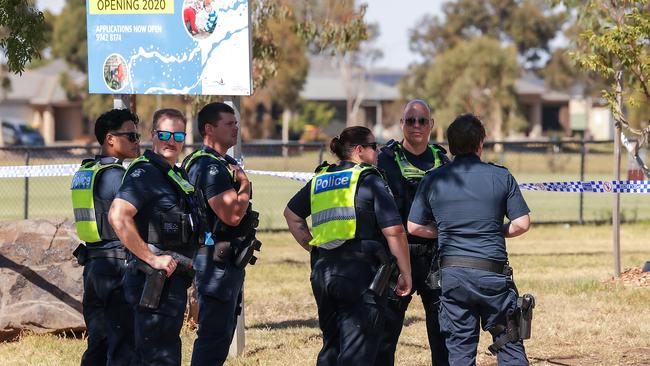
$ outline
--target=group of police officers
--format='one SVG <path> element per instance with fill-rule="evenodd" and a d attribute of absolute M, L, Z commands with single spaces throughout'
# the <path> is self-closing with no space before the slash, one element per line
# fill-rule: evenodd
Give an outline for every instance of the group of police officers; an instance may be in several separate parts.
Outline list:
<path fill-rule="evenodd" d="M 324 341 L 317 360 L 317 365 L 393 365 L 395 351 L 408 305 L 416 291 L 423 301 L 432 365 L 475 365 L 480 327 L 492 334 L 494 343 L 489 347 L 502 365 L 527 365 L 521 329 L 530 318 L 534 300 L 530 297 L 525 311 L 512 278 L 503 238 L 521 235 L 530 228 L 529 211 L 516 182 L 506 168 L 480 162 L 486 132 L 480 120 L 471 114 L 459 116 L 446 131 L 454 161 L 450 162 L 443 147 L 428 143 L 433 123 L 428 105 L 419 99 L 407 103 L 400 124 L 404 140 L 390 142 L 379 151 L 373 133 L 365 127 L 349 127 L 331 141 L 330 148 L 339 161 L 318 165 L 314 177 L 288 203 L 284 213 L 291 234 L 311 254 L 311 282 Z M 110 110 L 97 119 L 94 132 L 102 148 L 101 154 L 83 161 L 71 184 L 75 220 L 79 238 L 85 242 L 74 253 L 84 270 L 83 314 L 88 328 L 88 347 L 82 358 L 81 365 L 181 365 L 181 331 L 189 286 L 195 281 L 199 306 L 198 330 L 192 353 L 192 365 L 217 365 L 224 364 L 240 312 L 245 266 L 255 260 L 253 253 L 262 244 L 254 238 L 258 212 L 251 210 L 251 183 L 239 165 L 226 152 L 237 143 L 238 125 L 233 108 L 223 103 L 209 103 L 198 113 L 198 126 L 204 145 L 176 165 L 184 146 L 186 118 L 176 109 L 159 109 L 153 115 L 152 149 L 139 156 L 138 116 L 128 110 Z M 125 169 L 123 159 L 136 159 Z M 306 220 L 311 215 L 311 230 Z"/>

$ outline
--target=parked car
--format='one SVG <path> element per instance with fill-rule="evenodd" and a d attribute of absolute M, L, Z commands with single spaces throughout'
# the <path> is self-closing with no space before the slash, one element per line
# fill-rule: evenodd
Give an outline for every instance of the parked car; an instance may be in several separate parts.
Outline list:
<path fill-rule="evenodd" d="M 2 133 L 5 146 L 19 146 L 23 145 L 34 146 L 44 146 L 44 139 L 39 131 L 29 126 L 25 122 L 16 121 L 2 120 Z"/>

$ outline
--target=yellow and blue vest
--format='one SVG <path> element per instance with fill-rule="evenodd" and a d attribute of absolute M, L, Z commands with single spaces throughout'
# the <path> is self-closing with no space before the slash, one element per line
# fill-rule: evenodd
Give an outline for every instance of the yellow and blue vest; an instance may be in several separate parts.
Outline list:
<path fill-rule="evenodd" d="M 355 238 L 357 221 L 355 202 L 359 180 L 362 174 L 372 171 L 376 171 L 373 166 L 366 164 L 358 164 L 350 168 L 333 172 L 328 172 L 329 165 L 318 170 L 311 182 L 310 196 L 312 223 L 312 233 L 313 237 L 309 244 L 323 249 L 333 249 L 342 245 L 348 240 Z"/>
<path fill-rule="evenodd" d="M 96 178 L 101 171 L 110 168 L 117 168 L 125 170 L 121 163 L 118 159 L 99 159 L 95 160 L 85 160 L 72 179 L 71 188 L 72 203 L 77 233 L 80 239 L 88 244 L 99 243 L 103 240 L 117 240 L 117 237 L 108 222 L 108 211 L 110 207 L 110 202 L 95 202 L 94 190 L 95 186 Z M 102 163 L 102 160 L 110 160 L 112 162 Z"/>

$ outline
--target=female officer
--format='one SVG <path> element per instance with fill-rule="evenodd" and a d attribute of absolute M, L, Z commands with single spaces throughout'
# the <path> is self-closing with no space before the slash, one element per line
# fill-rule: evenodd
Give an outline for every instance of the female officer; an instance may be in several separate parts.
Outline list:
<path fill-rule="evenodd" d="M 322 163 L 317 169 L 315 177 L 290 200 L 284 213 L 290 231 L 299 244 L 312 254 L 312 267 L 311 282 L 318 309 L 320 327 L 323 333 L 323 346 L 318 356 L 317 365 L 353 365 L 374 364 L 384 320 L 385 299 L 381 290 L 368 289 L 381 265 L 389 257 L 385 251 L 387 243 L 391 253 L 396 257 L 400 274 L 395 291 L 402 297 L 411 291 L 411 272 L 407 240 L 400 216 L 386 183 L 373 165 L 377 158 L 377 144 L 370 130 L 364 127 L 349 127 L 331 141 L 330 150 L 341 161 L 337 164 Z M 305 218 L 312 215 L 312 231 L 310 231 Z"/>

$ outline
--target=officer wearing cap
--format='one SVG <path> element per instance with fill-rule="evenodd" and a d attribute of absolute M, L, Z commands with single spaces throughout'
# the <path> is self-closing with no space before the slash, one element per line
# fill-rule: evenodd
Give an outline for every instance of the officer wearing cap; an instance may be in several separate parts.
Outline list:
<path fill-rule="evenodd" d="M 133 365 L 181 365 L 181 347 L 180 332 L 187 300 L 187 290 L 192 280 L 192 274 L 184 260 L 193 257 L 198 246 L 197 233 L 202 230 L 200 214 L 197 209 L 193 186 L 186 180 L 184 172 L 175 165 L 184 143 L 186 120 L 182 113 L 174 109 L 162 109 L 155 112 L 153 117 L 152 150 L 147 150 L 129 166 L 120 189 L 110 209 L 109 220 L 115 231 L 132 255 L 124 279 L 126 299 L 134 307 L 135 349 Z M 150 286 L 161 272 L 165 285 L 159 288 Z"/>
<path fill-rule="evenodd" d="M 438 145 L 428 143 L 433 123 L 428 105 L 423 100 L 411 100 L 406 106 L 400 124 L 404 139 L 401 143 L 391 139 L 382 149 L 378 159 L 378 168 L 383 169 L 401 216 L 405 227 L 408 216 L 418 185 L 426 173 L 449 162 L 445 149 Z M 424 305 L 427 331 L 431 353 L 432 365 L 447 365 L 447 351 L 438 324 L 438 299 L 440 292 L 436 277 L 438 271 L 437 254 L 437 244 L 434 240 L 422 238 L 412 235 L 407 235 L 413 276 L 413 292 L 417 291 Z M 408 306 L 413 297 L 413 293 L 403 297 L 398 296 L 393 292 L 388 293 L 387 320 L 383 332 L 378 355 L 375 365 L 393 365 L 395 352 Z"/>
<path fill-rule="evenodd" d="M 225 362 L 235 330 L 237 316 L 241 309 L 241 295 L 243 287 L 245 263 L 237 262 L 237 253 L 244 248 L 237 238 L 253 235 L 255 230 L 245 218 L 249 208 L 251 185 L 245 173 L 233 158 L 227 155 L 227 150 L 237 144 L 238 126 L 234 110 L 226 104 L 216 102 L 205 105 L 198 114 L 198 125 L 200 133 L 203 137 L 203 146 L 185 158 L 182 165 L 196 189 L 202 190 L 209 208 L 207 218 L 208 239 L 196 255 L 194 266 L 197 271 L 196 280 L 199 308 L 198 330 L 192 354 L 192 365 L 220 365 Z"/>
<path fill-rule="evenodd" d="M 516 332 L 512 317 L 516 313 L 518 293 L 512 278 L 512 269 L 509 265 L 504 239 L 519 236 L 530 228 L 529 209 L 513 176 L 504 167 L 482 162 L 480 158 L 485 137 L 485 130 L 480 120 L 474 115 L 466 114 L 457 117 L 447 130 L 450 151 L 455 157 L 453 162 L 427 174 L 420 184 L 408 218 L 408 231 L 414 235 L 431 238 L 438 237 L 441 262 L 441 289 L 439 318 L 441 330 L 445 336 L 451 365 L 474 365 L 479 338 L 479 326 L 492 334 L 494 343 L 489 349 L 497 355 L 498 365 L 528 365 L 523 342 Z M 504 217 L 510 221 L 504 225 Z"/>
<path fill-rule="evenodd" d="M 122 164 L 123 159 L 136 158 L 139 154 L 139 142 L 140 136 L 137 131 L 138 117 L 127 109 L 114 109 L 102 114 L 95 123 L 95 135 L 101 147 L 101 153 L 93 158 L 83 160 L 80 169 L 74 176 L 71 188 L 76 229 L 79 237 L 86 245 L 81 244 L 73 253 L 80 264 L 84 266 L 83 277 L 84 293 L 82 302 L 84 320 L 87 327 L 87 348 L 81 359 L 81 365 L 128 365 L 131 360 L 133 348 L 132 310 L 125 300 L 122 285 L 122 278 L 126 268 L 126 251 L 108 222 L 108 214 L 110 206 L 120 186 L 125 170 Z"/>
<path fill-rule="evenodd" d="M 402 296 L 408 294 L 411 289 L 410 265 L 405 232 L 394 201 L 384 180 L 374 166 L 377 156 L 377 144 L 370 130 L 364 127 L 349 127 L 331 141 L 330 150 L 341 161 L 337 164 L 324 163 L 317 168 L 315 177 L 290 200 L 284 213 L 290 231 L 298 243 L 312 255 L 311 284 L 318 308 L 319 324 L 323 334 L 323 345 L 317 360 L 317 365 L 365 365 L 373 363 L 377 353 L 380 333 L 384 326 L 385 290 L 381 276 L 385 273 L 385 284 L 390 274 L 390 260 L 385 245 L 396 258 L 400 274 L 395 291 Z M 312 216 L 312 230 L 307 226 L 306 217 Z"/>

